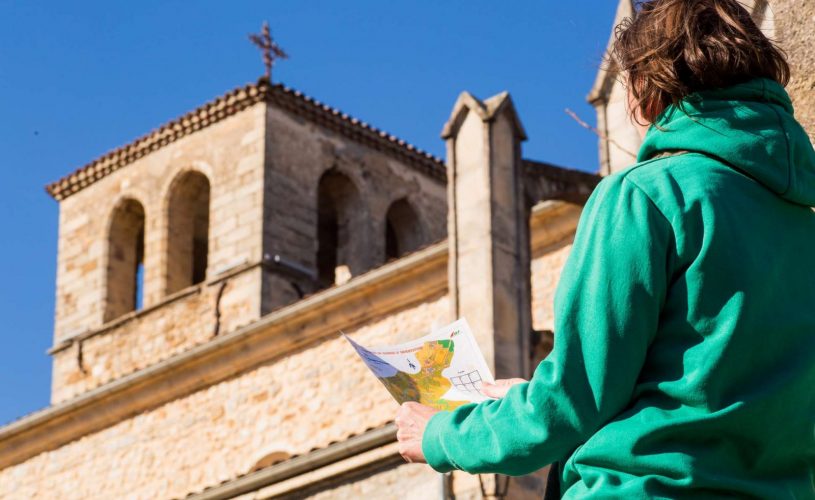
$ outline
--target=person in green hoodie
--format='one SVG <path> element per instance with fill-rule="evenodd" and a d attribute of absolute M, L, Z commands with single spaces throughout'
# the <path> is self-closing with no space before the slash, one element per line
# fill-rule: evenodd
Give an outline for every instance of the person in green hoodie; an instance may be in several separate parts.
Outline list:
<path fill-rule="evenodd" d="M 523 475 L 559 461 L 560 494 L 567 498 L 668 498 L 701 497 L 815 498 L 815 210 L 815 150 L 796 118 L 785 88 L 790 72 L 782 52 L 767 39 L 736 0 L 653 0 L 642 4 L 634 18 L 619 26 L 613 58 L 626 78 L 633 119 L 647 130 L 635 165 L 604 178 L 586 203 L 555 294 L 555 341 L 552 353 L 538 365 L 529 381 L 505 381 L 486 390 L 501 398 L 440 413 L 413 402 L 401 406 L 396 418 L 400 453 L 410 462 L 427 462 L 434 470 Z"/>

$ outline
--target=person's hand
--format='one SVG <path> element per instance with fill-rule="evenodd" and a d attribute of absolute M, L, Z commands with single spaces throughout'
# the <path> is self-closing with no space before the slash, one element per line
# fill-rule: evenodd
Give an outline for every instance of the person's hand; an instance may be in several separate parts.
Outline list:
<path fill-rule="evenodd" d="M 399 443 L 398 449 L 401 456 L 409 463 L 427 463 L 422 450 L 422 440 L 425 429 L 430 418 L 439 411 L 430 407 L 414 402 L 405 402 L 400 407 L 396 415 L 395 421 L 397 428 L 397 432 L 396 436 Z"/>
<path fill-rule="evenodd" d="M 486 396 L 498 399 L 504 397 L 510 388 L 516 384 L 527 382 L 527 380 L 520 378 L 512 378 L 508 379 L 497 379 L 494 384 L 486 382 L 482 382 L 481 392 Z"/>

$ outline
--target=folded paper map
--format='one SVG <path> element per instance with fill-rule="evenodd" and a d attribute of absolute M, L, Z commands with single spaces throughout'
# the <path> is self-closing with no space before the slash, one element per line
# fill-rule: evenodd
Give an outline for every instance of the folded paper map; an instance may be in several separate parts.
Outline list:
<path fill-rule="evenodd" d="M 367 366 L 399 403 L 410 401 L 418 402 L 440 410 L 451 410 L 469 402 L 478 402 L 490 399 L 481 392 L 482 381 L 494 382 L 493 377 L 466 321 L 462 318 L 417 340 L 397 345 L 377 347 L 365 347 L 343 334 Z"/>

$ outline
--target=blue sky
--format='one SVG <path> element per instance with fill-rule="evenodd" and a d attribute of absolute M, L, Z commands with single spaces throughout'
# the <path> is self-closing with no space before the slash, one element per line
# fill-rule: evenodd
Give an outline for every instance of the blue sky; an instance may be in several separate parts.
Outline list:
<path fill-rule="evenodd" d="M 529 136 L 524 156 L 593 172 L 598 166 L 596 138 L 562 112 L 568 106 L 592 124 L 595 120 L 593 109 L 585 102 L 607 42 L 616 5 L 615 1 L 545 2 L 541 0 L 471 1 L 296 0 L 234 1 L 36 2 L 0 0 L 0 173 L 0 279 L 0 424 L 49 405 L 51 367 L 46 351 L 52 341 L 58 218 L 58 204 L 46 195 L 43 185 L 234 87 L 255 80 L 264 71 L 258 53 L 247 41 L 247 33 L 259 31 L 262 20 L 269 20 L 273 35 L 292 57 L 275 68 L 273 78 L 440 156 L 445 152 L 439 133 L 459 92 L 466 89 L 482 99 L 507 89 L 512 95 Z"/>

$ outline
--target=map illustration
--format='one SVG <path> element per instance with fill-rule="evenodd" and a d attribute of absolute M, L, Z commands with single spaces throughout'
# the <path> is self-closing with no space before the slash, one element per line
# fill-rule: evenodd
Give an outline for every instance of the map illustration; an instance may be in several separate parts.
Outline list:
<path fill-rule="evenodd" d="M 413 401 L 441 410 L 451 410 L 468 403 L 490 399 L 481 393 L 481 381 L 493 382 L 493 378 L 465 320 L 461 319 L 418 340 L 399 345 L 374 348 L 367 348 L 346 337 L 361 358 L 398 403 Z"/>

